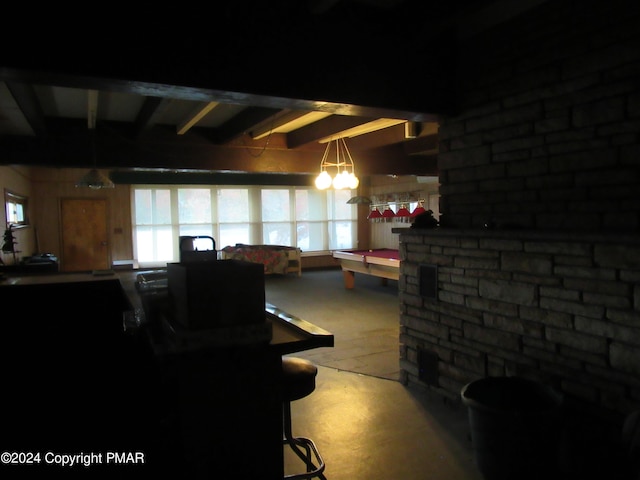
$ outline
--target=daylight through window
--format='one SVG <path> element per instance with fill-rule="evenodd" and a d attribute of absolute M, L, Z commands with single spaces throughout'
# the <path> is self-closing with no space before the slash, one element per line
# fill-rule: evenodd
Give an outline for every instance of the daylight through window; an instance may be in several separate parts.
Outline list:
<path fill-rule="evenodd" d="M 294 187 L 238 186 L 229 187 L 211 186 L 153 186 L 135 186 L 132 190 L 133 234 L 134 254 L 141 266 L 146 267 L 161 265 L 179 260 L 178 242 L 179 236 L 212 236 L 216 241 L 217 250 L 238 243 L 295 246 L 301 248 L 303 252 L 313 252 L 355 248 L 357 244 L 357 207 L 346 202 L 354 193 L 350 190 L 334 190 L 320 191 L 314 188 Z"/>
<path fill-rule="evenodd" d="M 27 204 L 27 197 L 22 196 L 5 190 L 5 213 L 7 226 L 10 224 L 15 227 L 25 226 L 28 225 Z"/>

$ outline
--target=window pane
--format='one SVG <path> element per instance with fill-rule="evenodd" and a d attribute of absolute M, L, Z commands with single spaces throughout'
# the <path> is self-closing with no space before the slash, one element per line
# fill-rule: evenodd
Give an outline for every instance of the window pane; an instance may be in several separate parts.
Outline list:
<path fill-rule="evenodd" d="M 296 194 L 295 198 L 296 204 L 296 220 L 325 220 L 327 211 L 326 206 L 326 193 L 318 190 L 307 189 L 305 190 L 296 190 Z"/>
<path fill-rule="evenodd" d="M 135 223 L 138 225 L 148 225 L 152 224 L 152 202 L 153 190 L 142 190 L 136 189 L 134 193 L 134 204 L 135 208 L 134 212 L 135 218 Z"/>
<path fill-rule="evenodd" d="M 153 240 L 153 233 L 151 228 L 145 227 L 138 227 L 135 234 L 137 258 L 140 262 L 150 261 L 154 261 Z"/>
<path fill-rule="evenodd" d="M 327 224 L 324 222 L 299 222 L 297 225 L 297 246 L 303 250 L 308 251 L 326 250 L 325 241 L 326 237 L 324 228 Z"/>
<path fill-rule="evenodd" d="M 220 222 L 250 222 L 249 197 L 249 191 L 246 189 L 220 189 L 219 191 L 218 214 Z"/>
<path fill-rule="evenodd" d="M 233 245 L 240 243 L 250 244 L 250 230 L 248 224 L 220 224 L 220 238 L 218 244 L 219 245 L 218 249 L 222 249 L 224 246 Z"/>
<path fill-rule="evenodd" d="M 353 196 L 351 190 L 337 190 L 333 192 L 334 194 L 334 219 L 346 219 L 353 218 L 353 213 L 356 209 L 355 205 L 347 204 L 347 201 Z"/>
<path fill-rule="evenodd" d="M 188 223 L 211 223 L 211 193 L 210 189 L 178 189 L 178 209 L 179 221 L 181 224 Z"/>
<path fill-rule="evenodd" d="M 16 213 L 14 221 L 16 223 L 20 223 L 24 222 L 24 213 L 22 204 L 15 204 L 15 211 Z"/>
<path fill-rule="evenodd" d="M 171 209 L 171 194 L 170 190 L 155 190 L 154 201 L 153 216 L 154 220 L 153 223 L 157 224 L 170 225 L 172 220 Z"/>
<path fill-rule="evenodd" d="M 289 190 L 285 189 L 280 189 L 276 190 L 272 189 L 265 189 L 261 191 L 262 205 L 262 220 L 266 222 L 275 221 L 290 221 L 290 199 Z"/>
<path fill-rule="evenodd" d="M 310 232 L 309 222 L 298 222 L 296 225 L 296 245 L 303 250 L 309 250 L 310 240 L 309 234 Z"/>
<path fill-rule="evenodd" d="M 291 223 L 268 223 L 263 225 L 263 242 L 266 244 L 291 246 Z"/>
<path fill-rule="evenodd" d="M 146 189 L 135 191 L 134 199 L 135 203 L 135 221 L 137 225 L 143 225 L 162 224 L 167 225 L 171 224 L 171 197 L 170 190 L 165 190 Z"/>
<path fill-rule="evenodd" d="M 136 248 L 138 261 L 143 262 L 166 261 L 173 261 L 173 248 L 172 229 L 169 225 L 165 227 L 138 227 L 136 230 Z"/>
<path fill-rule="evenodd" d="M 7 223 L 14 223 L 14 224 L 18 222 L 17 210 L 17 206 L 16 203 L 12 202 L 7 202 L 6 205 L 6 211 Z"/>
<path fill-rule="evenodd" d="M 329 222 L 330 232 L 330 237 L 329 248 L 333 250 L 336 249 L 343 249 L 354 248 L 356 235 L 355 232 L 356 223 L 349 221 L 339 221 L 337 222 Z"/>
<path fill-rule="evenodd" d="M 350 191 L 322 191 L 309 187 L 295 187 L 273 188 L 261 186 L 238 188 L 171 186 L 162 186 L 158 188 L 144 186 L 133 191 L 134 233 L 137 259 L 142 263 L 149 262 L 178 261 L 170 257 L 179 253 L 174 249 L 180 235 L 214 237 L 218 251 L 228 245 L 260 243 L 296 246 L 306 251 L 321 251 L 354 248 L 357 244 L 356 207 L 345 202 L 353 195 Z M 295 220 L 290 218 L 295 211 Z"/>
<path fill-rule="evenodd" d="M 174 241 L 173 236 L 173 232 L 171 227 L 161 227 L 156 229 L 155 247 L 156 251 L 156 260 L 161 261 L 174 261 L 173 252 L 173 245 Z"/>
<path fill-rule="evenodd" d="M 28 225 L 27 210 L 27 206 L 28 198 L 9 192 L 5 190 L 4 198 L 5 204 L 5 218 L 7 224 L 20 225 Z"/>

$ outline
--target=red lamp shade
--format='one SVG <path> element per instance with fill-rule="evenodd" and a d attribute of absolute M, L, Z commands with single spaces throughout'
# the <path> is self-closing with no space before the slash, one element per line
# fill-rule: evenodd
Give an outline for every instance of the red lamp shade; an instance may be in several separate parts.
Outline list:
<path fill-rule="evenodd" d="M 381 213 L 376 206 L 371 211 L 367 218 L 369 220 L 378 220 L 382 218 L 382 214 Z"/>
<path fill-rule="evenodd" d="M 422 205 L 418 205 L 411 214 L 411 218 L 414 218 L 419 215 L 425 212 L 426 211 L 424 207 Z"/>
<path fill-rule="evenodd" d="M 396 213 L 396 219 L 401 222 L 409 222 L 409 221 L 411 214 L 410 212 L 406 207 L 403 203 Z"/>
<path fill-rule="evenodd" d="M 387 221 L 395 217 L 395 214 L 392 209 L 388 206 L 386 206 L 382 214 L 382 217 Z"/>
<path fill-rule="evenodd" d="M 404 204 L 402 205 L 400 209 L 397 211 L 396 216 L 399 217 L 410 217 L 411 215 L 411 214 Z"/>

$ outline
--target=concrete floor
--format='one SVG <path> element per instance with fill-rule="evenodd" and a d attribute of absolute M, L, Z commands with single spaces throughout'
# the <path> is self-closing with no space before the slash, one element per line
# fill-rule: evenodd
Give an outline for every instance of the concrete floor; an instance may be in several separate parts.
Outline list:
<path fill-rule="evenodd" d="M 292 422 L 294 435 L 306 436 L 313 439 L 326 464 L 325 475 L 328 480 L 401 480 L 425 479 L 438 480 L 473 480 L 482 478 L 475 465 L 468 433 L 466 411 L 444 403 L 441 399 L 408 388 L 396 381 L 320 366 L 315 391 L 310 395 L 292 403 Z M 305 471 L 300 461 L 290 452 L 285 450 L 285 474 Z"/>
<path fill-rule="evenodd" d="M 267 277 L 265 281 L 266 300 L 280 308 L 332 332 L 335 337 L 335 347 L 299 352 L 295 355 L 314 361 L 319 368 L 315 391 L 310 395 L 292 403 L 293 434 L 313 438 L 326 463 L 325 477 L 329 480 L 400 480 L 426 479 L 437 480 L 470 480 L 482 478 L 474 462 L 466 409 L 420 389 L 413 389 L 399 383 L 399 308 L 397 282 L 390 281 L 384 286 L 379 278 L 357 275 L 355 289 L 345 290 L 340 270 L 304 271 L 302 277 L 288 276 Z M 285 474 L 303 471 L 304 467 L 293 453 L 285 451 Z"/>
<path fill-rule="evenodd" d="M 313 438 L 326 463 L 326 479 L 331 480 L 411 480 L 418 479 L 441 480 L 470 480 L 483 478 L 476 465 L 466 407 L 460 402 L 445 401 L 438 395 L 417 387 L 409 387 L 399 383 L 399 306 L 397 282 L 390 281 L 384 286 L 376 276 L 356 275 L 355 289 L 345 290 L 341 270 L 305 271 L 301 277 L 289 276 L 267 277 L 265 281 L 266 300 L 291 313 L 334 333 L 336 346 L 299 352 L 294 355 L 312 360 L 319 368 L 316 389 L 312 394 L 292 404 L 293 433 Z M 640 480 L 637 469 L 629 475 L 627 463 L 618 445 L 618 430 L 607 421 L 567 403 L 563 419 L 565 428 L 560 435 L 559 465 L 551 471 L 541 466 L 545 473 L 542 477 L 532 471 L 527 478 L 560 478 L 564 479 L 603 478 Z M 285 457 L 286 474 L 300 471 L 300 461 L 292 454 Z M 523 480 L 528 472 L 520 472 L 518 479 Z"/>
<path fill-rule="evenodd" d="M 314 393 L 292 403 L 293 434 L 312 438 L 326 463 L 325 476 L 328 480 L 410 480 L 419 479 L 442 480 L 478 480 L 483 479 L 474 462 L 466 409 L 420 389 L 411 388 L 399 383 L 399 307 L 397 283 L 389 280 L 385 286 L 379 278 L 357 275 L 355 289 L 345 290 L 340 269 L 303 272 L 302 277 L 273 275 L 265 278 L 265 301 L 332 332 L 335 337 L 335 347 L 298 352 L 294 355 L 312 360 L 319 369 Z M 304 466 L 292 452 L 285 448 L 285 474 L 304 472 Z M 132 288 L 130 282 L 136 276 L 120 274 L 125 287 Z"/>
<path fill-rule="evenodd" d="M 312 360 L 319 368 L 315 391 L 292 404 L 293 434 L 313 438 L 326 463 L 326 480 L 408 480 L 419 479 L 442 480 L 483 480 L 476 465 L 466 408 L 460 403 L 445 402 L 440 396 L 417 387 L 405 386 L 399 382 L 399 309 L 397 281 L 382 285 L 379 278 L 357 275 L 355 289 L 344 289 L 341 270 L 304 271 L 302 277 L 275 275 L 265 277 L 265 297 L 267 302 L 332 332 L 335 337 L 335 346 L 298 352 L 294 355 Z M 572 443 L 566 444 L 569 464 L 562 466 L 562 478 L 640 478 L 627 475 L 625 463 L 616 449 L 600 448 L 608 443 L 600 440 L 602 429 L 593 427 L 595 418 L 578 416 L 568 418 L 570 426 L 587 435 L 571 436 Z M 285 449 L 285 473 L 290 474 L 305 470 L 299 459 Z M 120 275 L 126 289 L 131 291 L 134 274 Z M 621 467 L 611 469 L 619 462 Z"/>
<path fill-rule="evenodd" d="M 399 380 L 399 305 L 397 281 L 388 280 L 385 286 L 380 278 L 357 274 L 355 289 L 344 289 L 342 272 L 338 269 L 307 271 L 300 277 L 292 275 L 282 276 L 266 276 L 265 281 L 265 294 L 267 302 L 333 333 L 335 338 L 335 345 L 331 348 L 320 348 L 303 352 L 298 355 L 323 366 L 393 380 Z"/>

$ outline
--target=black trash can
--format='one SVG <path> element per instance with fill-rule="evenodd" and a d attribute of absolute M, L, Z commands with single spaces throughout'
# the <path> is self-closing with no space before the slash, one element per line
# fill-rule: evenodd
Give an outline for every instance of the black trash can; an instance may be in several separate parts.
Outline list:
<path fill-rule="evenodd" d="M 468 408 L 472 444 L 476 463 L 480 471 L 486 480 L 551 478 L 558 472 L 559 442 L 561 430 L 561 415 L 562 395 L 545 385 L 519 377 L 488 377 L 467 384 L 461 391 L 462 401 Z"/>

